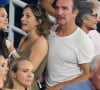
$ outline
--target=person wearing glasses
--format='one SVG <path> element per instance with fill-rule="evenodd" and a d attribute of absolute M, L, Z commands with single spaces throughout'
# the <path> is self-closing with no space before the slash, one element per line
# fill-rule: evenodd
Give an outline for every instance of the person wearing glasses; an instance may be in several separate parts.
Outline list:
<path fill-rule="evenodd" d="M 95 3 L 98 9 L 97 12 L 98 14 L 97 18 L 98 24 L 97 25 L 97 29 L 94 29 L 90 31 L 89 32 L 88 34 L 91 39 L 93 42 L 95 49 L 95 55 L 99 55 L 100 53 L 100 41 L 99 43 L 100 39 L 100 1 L 96 0 L 89 0 Z"/>
<path fill-rule="evenodd" d="M 82 30 L 86 32 L 87 33 L 89 33 L 90 29 L 91 30 L 97 29 L 97 14 L 98 16 L 95 4 L 92 2 L 88 2 L 90 3 L 84 3 L 84 5 L 80 7 L 80 11 L 76 18 L 76 23 L 80 28 L 81 26 Z"/>
<path fill-rule="evenodd" d="M 98 1 L 93 0 L 95 1 L 93 1 L 91 0 L 87 1 L 91 3 L 86 5 L 85 4 L 82 8 L 81 6 L 82 10 L 81 8 L 80 11 L 76 19 L 76 23 L 81 29 L 82 27 L 82 30 L 86 32 L 88 34 L 92 41 L 94 45 L 94 50 L 95 48 L 94 53 L 94 55 L 96 55 L 100 54 L 100 43 L 98 41 L 100 40 L 100 36 L 99 32 L 95 31 L 97 30 L 97 24 L 99 21 L 98 17 L 100 13 L 97 11 L 100 10 L 99 7 L 100 9 L 100 2 Z"/>

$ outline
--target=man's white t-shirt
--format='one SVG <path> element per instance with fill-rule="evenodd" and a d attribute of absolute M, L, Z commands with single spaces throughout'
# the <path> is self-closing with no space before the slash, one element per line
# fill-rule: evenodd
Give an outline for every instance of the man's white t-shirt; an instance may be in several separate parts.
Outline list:
<path fill-rule="evenodd" d="M 48 37 L 49 47 L 49 51 L 48 58 L 47 69 L 46 82 L 48 86 L 52 86 L 61 82 L 67 81 L 79 76 L 81 73 L 82 75 L 82 71 L 79 65 L 80 64 L 87 63 L 91 61 L 91 59 L 94 55 L 94 48 L 93 44 L 91 40 L 85 32 L 83 31 L 78 27 L 76 31 L 72 34 L 68 36 L 60 37 L 56 35 L 55 31 L 56 29 L 51 31 L 51 33 Z"/>

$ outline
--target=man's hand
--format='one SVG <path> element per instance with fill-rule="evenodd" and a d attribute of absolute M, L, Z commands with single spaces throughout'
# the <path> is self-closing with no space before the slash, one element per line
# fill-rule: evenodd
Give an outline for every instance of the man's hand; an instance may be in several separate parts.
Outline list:
<path fill-rule="evenodd" d="M 61 84 L 58 84 L 47 88 L 46 90 L 61 90 L 62 86 L 61 88 Z"/>

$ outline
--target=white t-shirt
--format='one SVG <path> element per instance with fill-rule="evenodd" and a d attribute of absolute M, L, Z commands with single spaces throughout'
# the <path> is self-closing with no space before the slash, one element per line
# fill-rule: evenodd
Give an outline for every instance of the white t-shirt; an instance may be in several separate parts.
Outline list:
<path fill-rule="evenodd" d="M 95 48 L 94 52 L 95 50 L 95 55 L 100 55 L 100 33 L 99 33 L 95 30 L 91 30 L 88 34 L 92 40 L 94 45 L 94 50 Z"/>
<path fill-rule="evenodd" d="M 91 61 L 91 59 L 94 55 L 94 48 L 93 44 L 91 40 L 85 32 L 84 32 L 78 27 L 76 31 L 72 34 L 68 36 L 60 37 L 55 34 L 55 29 L 54 31 L 52 30 L 50 35 L 48 36 L 49 48 L 48 61 L 47 65 L 47 69 L 46 82 L 48 86 L 52 86 L 60 82 L 62 82 L 67 81 L 79 76 L 81 73 L 82 75 L 82 70 L 80 69 L 79 64 L 87 63 Z"/>

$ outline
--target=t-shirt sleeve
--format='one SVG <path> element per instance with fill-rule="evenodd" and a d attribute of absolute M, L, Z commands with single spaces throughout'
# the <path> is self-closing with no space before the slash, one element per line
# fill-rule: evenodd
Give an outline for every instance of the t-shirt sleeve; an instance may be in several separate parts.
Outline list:
<path fill-rule="evenodd" d="M 89 38 L 83 38 L 85 39 L 81 40 L 80 45 L 78 49 L 77 58 L 78 56 L 78 62 L 79 64 L 91 62 L 91 60 L 94 56 L 94 46 L 92 40 Z"/>

